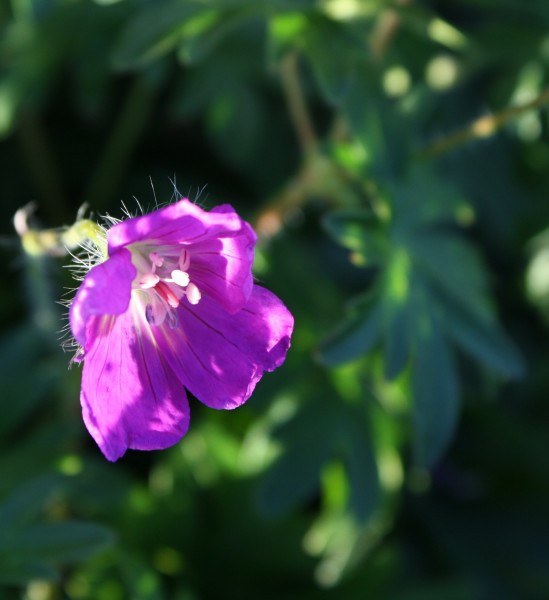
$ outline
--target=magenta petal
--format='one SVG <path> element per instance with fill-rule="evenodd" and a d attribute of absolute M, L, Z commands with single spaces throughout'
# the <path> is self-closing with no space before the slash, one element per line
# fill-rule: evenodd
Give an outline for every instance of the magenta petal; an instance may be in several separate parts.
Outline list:
<path fill-rule="evenodd" d="M 136 269 L 131 261 L 131 253 L 126 249 L 121 249 L 106 261 L 93 267 L 86 276 L 76 294 L 71 304 L 69 314 L 70 327 L 75 338 L 85 350 L 88 342 L 87 328 L 90 318 L 99 315 L 113 315 L 120 314 L 127 310 L 130 300 L 132 282 L 136 275 Z"/>
<path fill-rule="evenodd" d="M 189 248 L 192 257 L 191 266 L 189 270 L 193 283 L 198 286 L 203 295 L 209 295 L 222 305 L 226 311 L 233 313 L 241 309 L 247 302 L 252 291 L 253 283 L 252 269 L 254 257 L 254 248 L 256 241 L 255 233 L 247 223 L 243 223 L 243 227 L 239 233 L 231 237 L 217 237 L 206 239 L 192 244 Z"/>
<path fill-rule="evenodd" d="M 187 431 L 189 422 L 189 407 L 184 389 L 165 362 L 152 341 L 147 324 L 131 309 L 120 316 L 108 316 L 95 319 L 89 335 L 93 340 L 85 359 L 82 377 L 81 401 L 85 425 L 108 460 L 114 461 L 121 457 L 127 449 L 150 450 L 166 448 L 178 442 Z"/>
<path fill-rule="evenodd" d="M 284 305 L 274 294 L 258 286 L 254 286 L 249 301 L 243 309 L 235 314 L 228 314 L 217 302 L 205 297 L 195 307 L 182 302 L 179 313 L 181 327 L 175 330 L 152 329 L 165 358 L 186 388 L 205 404 L 216 409 L 229 409 L 237 407 L 248 399 L 264 371 L 272 371 L 284 361 L 290 342 L 293 325 L 293 317 Z"/>
<path fill-rule="evenodd" d="M 236 233 L 242 229 L 244 223 L 231 207 L 225 205 L 221 210 L 205 211 L 185 198 L 178 202 L 167 206 L 148 214 L 123 221 L 113 226 L 108 232 L 109 253 L 118 248 L 140 241 L 159 241 L 164 244 L 190 243 L 206 237 Z"/>

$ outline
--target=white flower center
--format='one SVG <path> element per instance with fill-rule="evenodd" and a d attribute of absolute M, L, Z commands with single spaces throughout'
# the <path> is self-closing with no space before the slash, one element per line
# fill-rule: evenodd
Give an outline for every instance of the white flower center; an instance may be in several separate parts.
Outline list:
<path fill-rule="evenodd" d="M 201 293 L 197 286 L 191 282 L 188 271 L 191 262 L 188 250 L 173 246 L 163 247 L 154 246 L 154 251 L 150 245 L 135 245 L 132 249 L 132 261 L 136 267 L 138 272 L 133 284 L 133 289 L 138 291 L 139 295 L 145 298 L 145 315 L 148 323 L 152 325 L 162 325 L 166 320 L 170 327 L 175 328 L 178 324 L 177 309 L 184 296 L 191 305 L 197 305 L 201 298 Z"/>

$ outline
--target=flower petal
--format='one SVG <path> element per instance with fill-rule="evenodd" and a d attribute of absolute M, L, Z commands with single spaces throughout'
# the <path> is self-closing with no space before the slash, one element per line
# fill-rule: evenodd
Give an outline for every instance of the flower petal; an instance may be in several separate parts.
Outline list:
<path fill-rule="evenodd" d="M 219 210 L 205 211 L 195 204 L 184 198 L 178 202 L 167 206 L 148 214 L 128 219 L 117 224 L 110 228 L 107 235 L 108 239 L 109 255 L 115 250 L 132 243 L 147 240 L 155 240 L 166 244 L 189 243 L 207 237 L 237 233 L 242 229 L 244 223 L 232 208 L 226 204 Z"/>
<path fill-rule="evenodd" d="M 195 307 L 183 302 L 179 309 L 179 329 L 153 328 L 152 331 L 165 358 L 181 382 L 203 403 L 216 409 L 232 409 L 246 401 L 264 372 L 274 370 L 284 361 L 290 342 L 293 326 L 293 317 L 284 305 L 274 294 L 258 286 L 254 286 L 249 301 L 243 309 L 235 314 L 229 314 L 214 300 L 204 297 Z"/>
<path fill-rule="evenodd" d="M 232 237 L 213 237 L 192 244 L 189 248 L 192 257 L 189 271 L 192 281 L 200 290 L 203 295 L 209 295 L 222 305 L 224 309 L 231 313 L 237 312 L 245 305 L 249 298 L 253 287 L 253 281 L 252 270 L 256 237 L 252 228 L 245 222 L 240 232 Z"/>
<path fill-rule="evenodd" d="M 136 269 L 131 261 L 131 253 L 124 248 L 115 253 L 106 261 L 93 267 L 85 277 L 71 304 L 69 314 L 70 327 L 75 338 L 86 351 L 88 342 L 87 326 L 91 317 L 98 315 L 113 315 L 120 314 L 127 310 L 130 300 L 132 282 L 136 275 Z"/>
<path fill-rule="evenodd" d="M 84 423 L 108 460 L 114 461 L 121 457 L 127 449 L 150 450 L 166 448 L 178 442 L 186 433 L 189 423 L 189 407 L 184 389 L 161 356 L 150 334 L 150 329 L 140 313 L 141 307 L 131 306 L 127 312 L 118 316 L 95 317 L 90 332 L 93 341 L 85 359 L 82 377 L 81 400 Z"/>
<path fill-rule="evenodd" d="M 189 273 L 193 282 L 203 294 L 213 296 L 228 312 L 235 312 L 241 309 L 249 298 L 253 285 L 252 271 L 254 248 L 257 238 L 251 226 L 237 215 L 232 207 L 228 205 L 217 206 L 208 213 L 185 198 L 177 203 L 170 205 L 150 214 L 127 220 L 112 227 L 108 232 L 109 250 L 112 253 L 122 246 L 141 241 L 154 242 L 160 245 L 181 245 L 188 249 L 191 260 Z"/>

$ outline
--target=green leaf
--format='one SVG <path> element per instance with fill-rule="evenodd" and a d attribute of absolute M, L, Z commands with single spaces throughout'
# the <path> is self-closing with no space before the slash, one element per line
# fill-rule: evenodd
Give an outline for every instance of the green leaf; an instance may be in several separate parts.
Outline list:
<path fill-rule="evenodd" d="M 55 580 L 58 575 L 57 571 L 51 566 L 43 562 L 33 561 L 19 562 L 8 557 L 0 554 L 0 584 L 7 585 L 24 585 L 34 580 Z"/>
<path fill-rule="evenodd" d="M 489 368 L 511 379 L 519 378 L 524 374 L 525 368 L 523 358 L 512 342 L 496 320 L 492 317 L 461 303 L 450 296 L 443 293 L 444 328 L 457 344 L 466 352 L 483 363 Z"/>
<path fill-rule="evenodd" d="M 364 307 L 357 308 L 343 323 L 338 329 L 321 344 L 318 351 L 319 360 L 326 366 L 335 366 L 358 359 L 372 349 L 381 337 L 382 333 L 382 319 L 383 311 L 381 305 L 373 305 L 369 310 Z"/>
<path fill-rule="evenodd" d="M 350 493 L 349 506 L 351 511 L 360 523 L 366 522 L 378 506 L 380 499 L 380 485 L 377 466 L 371 432 L 362 407 L 354 408 L 350 411 L 342 429 L 344 436 L 342 440 L 343 460 L 349 480 Z"/>
<path fill-rule="evenodd" d="M 322 220 L 322 224 L 327 233 L 338 243 L 344 247 L 361 253 L 368 262 L 379 262 L 383 259 L 387 245 L 386 233 L 379 220 L 370 209 L 342 209 L 327 213 Z"/>
<path fill-rule="evenodd" d="M 180 41 L 183 29 L 189 20 L 198 15 L 202 15 L 205 9 L 203 4 L 188 0 L 184 2 L 177 0 L 161 0 L 145 7 L 129 20 L 118 39 L 112 55 L 112 62 L 115 68 L 121 70 L 138 70 L 148 65 L 175 48 Z"/>
<path fill-rule="evenodd" d="M 311 19 L 310 23 L 305 36 L 305 51 L 311 61 L 322 92 L 327 101 L 335 105 L 340 105 L 348 94 L 354 81 L 357 67 L 357 56 L 368 51 L 363 29 L 360 34 L 348 25 L 344 25 L 325 19 Z"/>
<path fill-rule="evenodd" d="M 213 11 L 209 11 L 194 20 L 187 26 L 177 51 L 178 57 L 183 63 L 195 65 L 209 56 L 224 39 L 228 35 L 233 32 L 243 19 L 243 15 L 239 13 L 235 14 L 221 14 Z"/>
<path fill-rule="evenodd" d="M 45 505 L 54 493 L 59 490 L 62 480 L 60 476 L 48 474 L 38 477 L 16 488 L 0 505 L 0 530 L 5 534 L 38 516 L 43 510 Z"/>
<path fill-rule="evenodd" d="M 286 441 L 284 452 L 262 479 L 258 495 L 258 504 L 263 513 L 269 516 L 277 516 L 310 499 L 319 488 L 320 471 L 325 463 L 332 457 L 337 434 L 339 417 L 337 404 L 319 398 L 317 402 L 309 402 L 279 433 L 283 441 Z"/>
<path fill-rule="evenodd" d="M 454 358 L 437 322 L 426 315 L 418 323 L 417 343 L 412 372 L 412 385 L 414 401 L 413 415 L 414 433 L 414 451 L 416 463 L 423 467 L 431 467 L 445 451 L 454 434 L 459 414 L 459 387 Z"/>
<path fill-rule="evenodd" d="M 387 325 L 387 330 L 384 339 L 384 367 L 385 377 L 389 380 L 395 379 L 403 370 L 408 360 L 410 336 L 411 324 L 415 316 L 409 301 L 403 304 L 399 309 L 394 312 Z"/>
<path fill-rule="evenodd" d="M 426 275 L 436 286 L 441 288 L 447 296 L 481 314 L 487 315 L 491 314 L 491 307 L 488 301 L 486 269 L 474 246 L 466 240 L 451 232 L 433 229 L 421 229 L 410 239 L 409 244 L 416 268 Z"/>
<path fill-rule="evenodd" d="M 53 385 L 63 372 L 55 362 L 47 356 L 48 345 L 46 339 L 31 325 L 18 328 L 5 335 L 0 346 L 0 380 L 2 384 L 2 418 L 0 422 L 0 437 L 5 436 L 19 426 L 22 422 L 44 398 Z M 33 370 L 33 377 L 28 377 L 29 368 Z"/>
<path fill-rule="evenodd" d="M 0 554 L 7 553 L 10 558 L 33 562 L 37 560 L 49 562 L 57 562 L 68 564 L 78 562 L 95 554 L 105 549 L 112 544 L 114 539 L 110 530 L 105 527 L 93 523 L 73 521 L 64 521 L 62 522 L 41 523 L 25 527 L 15 535 L 11 535 L 0 538 Z"/>
<path fill-rule="evenodd" d="M 387 183 L 390 200 L 394 210 L 394 225 L 400 236 L 415 235 L 419 233 L 418 228 L 424 226 L 432 227 L 443 222 L 454 223 L 459 220 L 464 220 L 464 214 L 473 219 L 472 210 L 460 192 L 455 186 L 441 180 L 429 169 L 416 167 L 402 179 L 396 182 L 392 180 Z M 446 230 L 443 234 L 450 234 Z M 422 235 L 418 235 L 421 240 Z"/>

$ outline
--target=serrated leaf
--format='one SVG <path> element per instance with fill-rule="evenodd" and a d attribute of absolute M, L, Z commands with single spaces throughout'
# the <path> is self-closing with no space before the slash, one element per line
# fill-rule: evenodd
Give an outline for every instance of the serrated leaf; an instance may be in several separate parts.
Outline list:
<path fill-rule="evenodd" d="M 439 324 L 425 315 L 418 325 L 417 343 L 412 372 L 412 386 L 414 401 L 413 415 L 414 433 L 414 451 L 416 464 L 423 467 L 432 467 L 447 448 L 454 434 L 458 420 L 460 399 L 458 379 L 453 355 L 443 336 Z"/>

